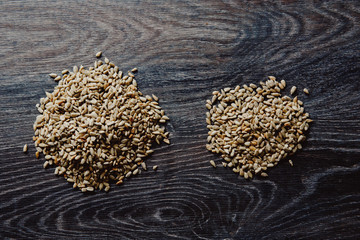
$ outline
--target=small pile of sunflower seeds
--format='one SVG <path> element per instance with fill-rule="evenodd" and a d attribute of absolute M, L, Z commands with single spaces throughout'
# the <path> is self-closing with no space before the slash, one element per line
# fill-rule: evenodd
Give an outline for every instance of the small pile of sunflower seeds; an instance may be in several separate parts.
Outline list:
<path fill-rule="evenodd" d="M 125 178 L 141 173 L 140 166 L 145 170 L 147 169 L 144 159 L 154 151 L 150 148 L 154 142 L 159 143 L 163 141 L 169 144 L 168 136 L 169 134 L 162 125 L 169 119 L 159 105 L 157 96 L 143 95 L 138 89 L 134 74 L 137 69 L 133 69 L 126 76 L 111 62 L 106 57 L 104 63 L 100 60 L 94 62 L 94 66 L 86 69 L 82 66 L 74 66 L 72 73 L 66 70 L 52 93 L 46 92 L 46 97 L 41 99 L 37 107 L 41 115 L 37 116 L 34 126 L 35 135 L 33 139 L 37 150 L 36 157 L 43 153 L 45 157 L 44 167 L 55 164 L 55 174 L 64 176 L 68 182 L 73 183 L 73 187 L 78 188 L 83 192 L 92 191 L 96 189 L 109 191 L 111 181 L 115 181 L 117 185 L 121 184 Z M 54 79 L 59 77 L 55 74 L 51 74 Z M 102 56 L 98 52 L 97 57 Z"/>
<path fill-rule="evenodd" d="M 277 165 L 279 161 L 293 154 L 302 147 L 301 143 L 306 139 L 305 134 L 309 127 L 309 123 L 313 121 L 309 118 L 309 114 L 304 112 L 303 103 L 297 97 L 282 96 L 280 92 L 286 87 L 286 83 L 283 79 L 279 82 L 271 75 L 266 82 L 260 82 L 260 87 L 254 84 L 239 86 L 233 89 L 229 88 L 225 88 L 220 91 L 214 91 L 212 99 L 207 101 L 206 106 L 209 111 L 206 116 L 207 128 L 209 129 L 206 148 L 210 151 L 221 155 L 224 160 L 222 164 L 225 167 L 230 167 L 236 173 L 245 178 L 253 178 L 254 174 L 259 174 L 264 177 L 268 176 L 265 171 L 269 168 Z M 216 167 L 215 161 L 210 161 L 210 165 Z M 291 94 L 295 92 L 296 88 L 292 87 Z"/>

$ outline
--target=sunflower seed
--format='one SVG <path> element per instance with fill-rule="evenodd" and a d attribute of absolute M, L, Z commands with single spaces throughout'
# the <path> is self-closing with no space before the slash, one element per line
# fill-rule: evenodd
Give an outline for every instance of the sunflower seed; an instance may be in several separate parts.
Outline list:
<path fill-rule="evenodd" d="M 141 172 L 140 165 L 144 170 L 148 169 L 144 161 L 154 151 L 150 148 L 154 142 L 159 143 L 163 141 L 169 145 L 168 133 L 161 124 L 166 123 L 169 119 L 159 105 L 157 96 L 144 96 L 138 89 L 136 80 L 131 72 L 126 76 L 122 78 L 122 72 L 106 57 L 104 63 L 99 60 L 95 62 L 93 67 L 86 69 L 82 66 L 74 66 L 72 72 L 62 70 L 62 79 L 51 93 L 46 93 L 46 97 L 42 98 L 37 106 L 40 113 L 33 126 L 35 135 L 33 139 L 35 143 L 36 151 L 35 155 L 38 159 L 41 151 L 44 155 L 45 161 L 43 167 L 56 165 L 54 175 L 62 175 L 69 182 L 73 183 L 73 187 L 85 192 L 98 190 L 110 191 L 110 181 L 120 185 L 124 179 Z M 52 77 L 56 80 L 61 80 L 55 73 Z M 101 57 L 101 52 L 97 52 L 96 57 Z M 157 166 L 152 167 L 156 170 Z M 135 67 L 132 72 L 136 71 Z"/>
<path fill-rule="evenodd" d="M 142 162 L 141 165 L 144 170 L 147 170 L 147 167 L 145 162 Z"/>
<path fill-rule="evenodd" d="M 264 177 L 269 176 L 264 172 L 269 168 L 276 166 L 278 162 L 302 148 L 301 142 L 306 139 L 305 134 L 309 127 L 310 119 L 309 114 L 304 111 L 303 104 L 297 97 L 293 98 L 281 95 L 281 90 L 285 88 L 286 84 L 284 80 L 277 82 L 275 77 L 269 76 L 267 81 L 260 83 L 260 88 L 254 84 L 244 85 L 243 87 L 237 86 L 233 89 L 229 88 L 225 88 L 219 91 L 214 91 L 211 100 L 206 100 L 206 106 L 208 110 L 206 117 L 207 128 L 209 128 L 206 147 L 210 152 L 220 154 L 223 159 L 223 166 L 231 168 L 233 172 L 250 179 L 258 174 Z M 291 90 L 291 94 L 295 94 L 296 88 L 294 85 Z M 216 168 L 215 162 L 212 159 L 210 162 Z"/>
<path fill-rule="evenodd" d="M 291 167 L 293 167 L 293 163 L 292 160 L 289 160 L 289 165 L 290 163 Z"/>
<path fill-rule="evenodd" d="M 48 160 L 47 162 L 46 160 L 43 165 L 43 168 L 47 168 L 47 167 L 49 164 Z"/>
<path fill-rule="evenodd" d="M 210 160 L 210 164 L 215 168 L 216 168 L 216 163 L 212 160 Z"/>
<path fill-rule="evenodd" d="M 96 57 L 99 58 L 101 57 L 102 53 L 101 51 L 100 51 L 96 53 Z"/>

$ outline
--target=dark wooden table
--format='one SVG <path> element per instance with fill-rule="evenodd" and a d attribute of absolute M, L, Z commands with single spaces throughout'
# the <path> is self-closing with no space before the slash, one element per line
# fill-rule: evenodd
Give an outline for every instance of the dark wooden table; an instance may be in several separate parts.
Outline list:
<path fill-rule="evenodd" d="M 114 239 L 360 239 L 360 1 L 112 1 L 0 1 L 0 238 L 29 239 Z M 155 148 L 155 152 L 147 161 L 149 166 L 159 165 L 158 172 L 148 171 L 130 179 L 120 187 L 114 186 L 109 193 L 84 194 L 72 188 L 63 178 L 54 176 L 53 169 L 42 169 L 43 159 L 37 160 L 34 156 L 35 149 L 32 142 L 32 125 L 37 114 L 35 106 L 47 91 L 51 91 L 56 84 L 47 74 L 77 65 L 91 66 L 99 49 L 125 72 L 138 66 L 137 80 L 141 91 L 147 94 L 155 93 L 160 99 L 160 104 L 172 121 L 166 126 L 171 135 L 171 145 L 164 144 Z M 269 177 L 246 180 L 237 176 L 230 169 L 210 167 L 209 160 L 221 161 L 220 157 L 208 152 L 205 147 L 207 134 L 205 119 L 205 101 L 211 97 L 211 92 L 227 86 L 233 87 L 239 84 L 257 83 L 271 74 L 300 89 L 299 97 L 314 120 L 304 148 L 293 157 L 294 168 L 285 160 L 269 171 Z M 29 154 L 22 153 L 22 146 L 29 143 Z M 307 96 L 300 90 L 309 87 L 311 94 Z"/>

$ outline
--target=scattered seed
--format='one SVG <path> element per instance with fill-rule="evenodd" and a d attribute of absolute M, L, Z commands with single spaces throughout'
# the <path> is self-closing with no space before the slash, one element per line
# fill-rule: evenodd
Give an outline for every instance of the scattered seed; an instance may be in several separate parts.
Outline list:
<path fill-rule="evenodd" d="M 49 76 L 53 78 L 57 78 L 55 77 L 59 76 L 55 73 L 50 73 Z"/>
<path fill-rule="evenodd" d="M 26 143 L 23 147 L 23 151 L 25 154 L 28 150 L 28 145 Z"/>
<path fill-rule="evenodd" d="M 70 178 L 69 179 L 68 177 L 67 182 L 72 183 L 74 183 L 74 179 Z"/>
<path fill-rule="evenodd" d="M 142 168 L 146 171 L 147 169 L 146 163 L 144 162 L 141 163 Z"/>
<path fill-rule="evenodd" d="M 136 68 L 134 68 L 130 71 L 133 72 L 137 72 L 139 70 Z"/>
<path fill-rule="evenodd" d="M 158 166 L 156 164 L 154 167 L 153 165 L 153 169 L 155 172 L 158 168 Z"/>
<path fill-rule="evenodd" d="M 295 87 L 297 86 L 293 86 L 290 91 L 290 93 L 292 96 L 295 92 L 297 88 Z"/>
<path fill-rule="evenodd" d="M 293 163 L 292 160 L 289 160 L 289 165 L 290 163 L 291 167 L 293 167 Z"/>
<path fill-rule="evenodd" d="M 96 57 L 99 58 L 101 57 L 102 53 L 101 51 L 100 51 L 96 53 Z"/>
<path fill-rule="evenodd" d="M 216 168 L 216 163 L 212 160 L 210 160 L 210 164 L 215 168 Z"/>
<path fill-rule="evenodd" d="M 62 79 L 61 78 L 60 76 L 56 76 L 58 77 L 54 78 L 54 81 L 58 81 Z"/>
<path fill-rule="evenodd" d="M 280 82 L 284 89 L 286 86 L 286 81 L 285 80 L 281 80 Z"/>
<path fill-rule="evenodd" d="M 68 73 L 70 71 L 68 69 L 64 69 L 62 72 L 63 75 Z"/>
<path fill-rule="evenodd" d="M 157 96 L 153 94 L 152 95 L 153 99 L 156 101 L 158 101 L 159 100 Z"/>
<path fill-rule="evenodd" d="M 309 92 L 307 88 L 305 88 L 303 89 L 304 93 L 309 94 Z"/>
<path fill-rule="evenodd" d="M 47 168 L 49 164 L 48 160 L 47 162 L 46 160 L 43 165 L 43 168 Z"/>

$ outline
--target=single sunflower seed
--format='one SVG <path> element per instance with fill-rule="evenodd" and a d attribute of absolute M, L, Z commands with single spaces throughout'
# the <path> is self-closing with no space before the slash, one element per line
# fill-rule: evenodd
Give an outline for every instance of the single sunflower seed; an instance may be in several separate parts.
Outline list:
<path fill-rule="evenodd" d="M 289 164 L 291 165 L 292 168 L 294 166 L 292 160 L 289 160 Z"/>
<path fill-rule="evenodd" d="M 216 168 L 216 163 L 212 160 L 210 160 L 210 164 L 215 168 Z"/>
<path fill-rule="evenodd" d="M 23 147 L 23 151 L 25 154 L 28 150 L 28 145 L 26 143 Z"/>
<path fill-rule="evenodd" d="M 96 57 L 99 58 L 102 56 L 102 52 L 100 51 L 96 53 Z"/>

